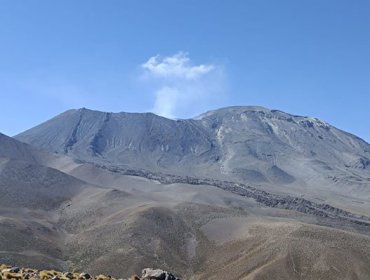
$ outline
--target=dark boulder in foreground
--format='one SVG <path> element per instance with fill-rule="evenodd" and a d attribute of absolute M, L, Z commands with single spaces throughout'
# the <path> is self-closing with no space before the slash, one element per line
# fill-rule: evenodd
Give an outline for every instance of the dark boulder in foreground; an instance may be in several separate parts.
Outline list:
<path fill-rule="evenodd" d="M 162 269 L 155 269 L 147 268 L 142 271 L 142 275 L 141 280 L 181 280 L 170 273 L 166 271 L 160 270 Z"/>

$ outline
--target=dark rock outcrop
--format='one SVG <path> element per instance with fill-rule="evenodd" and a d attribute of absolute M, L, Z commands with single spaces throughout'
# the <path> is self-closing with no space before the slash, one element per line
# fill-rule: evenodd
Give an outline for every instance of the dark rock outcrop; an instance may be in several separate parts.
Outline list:
<path fill-rule="evenodd" d="M 160 269 L 156 269 L 146 268 L 147 269 L 143 269 L 142 273 L 141 280 L 181 280 L 172 274 L 166 271 Z"/>

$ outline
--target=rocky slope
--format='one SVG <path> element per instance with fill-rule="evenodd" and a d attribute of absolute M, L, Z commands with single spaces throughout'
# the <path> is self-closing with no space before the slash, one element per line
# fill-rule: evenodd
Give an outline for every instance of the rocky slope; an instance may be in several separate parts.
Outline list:
<path fill-rule="evenodd" d="M 284 166 L 284 162 L 300 161 L 302 158 L 321 162 L 329 167 L 339 167 L 357 170 L 370 170 L 370 145 L 359 138 L 336 128 L 323 121 L 315 118 L 295 116 L 279 111 L 258 107 L 229 107 L 206 113 L 195 119 L 181 120 L 171 120 L 148 113 L 143 114 L 127 113 L 107 113 L 83 109 L 68 111 L 36 127 L 17 135 L 16 139 L 53 152 L 68 154 L 76 158 L 94 162 L 98 161 L 120 165 L 147 167 L 154 170 L 164 168 L 179 172 L 176 168 L 182 165 L 192 164 L 199 165 L 206 163 L 208 168 L 214 164 L 227 174 L 243 174 L 248 180 L 267 181 L 281 180 L 281 183 L 288 183 L 295 179 L 288 176 L 279 178 L 277 171 L 258 175 L 258 168 L 263 166 L 266 170 L 274 166 Z M 145 156 L 147 161 L 140 161 Z"/>
<path fill-rule="evenodd" d="M 86 109 L 70 110 L 38 126 L 18 135 L 16 139 L 46 150 L 69 156 L 81 161 L 112 167 L 160 172 L 167 174 L 224 180 L 249 184 L 268 191 L 277 192 L 298 196 L 302 195 L 315 202 L 324 202 L 363 214 L 370 214 L 370 145 L 356 136 L 349 134 L 315 118 L 296 116 L 279 111 L 258 107 L 229 107 L 206 113 L 195 119 L 183 120 L 171 120 L 151 114 L 115 113 L 105 113 Z"/>
<path fill-rule="evenodd" d="M 74 269 L 91 273 L 126 277 L 140 273 L 143 267 L 159 267 L 174 273 L 183 279 L 195 280 L 200 279 L 368 279 L 370 258 L 369 219 L 370 215 L 368 153 L 368 143 L 316 119 L 295 116 L 258 107 L 233 107 L 213 111 L 191 120 L 170 120 L 150 114 L 104 113 L 83 109 L 69 111 L 17 137 L 29 145 L 0 134 L 0 263 L 65 271 Z"/>

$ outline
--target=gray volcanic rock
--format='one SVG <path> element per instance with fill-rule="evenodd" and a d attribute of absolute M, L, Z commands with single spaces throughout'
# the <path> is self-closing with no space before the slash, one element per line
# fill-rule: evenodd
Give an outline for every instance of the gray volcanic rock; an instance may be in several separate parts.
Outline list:
<path fill-rule="evenodd" d="M 156 269 L 146 268 L 147 269 L 143 269 L 141 279 L 144 280 L 180 280 L 180 279 L 175 277 L 175 276 L 168 272 L 160 269 Z"/>
<path fill-rule="evenodd" d="M 316 118 L 295 116 L 276 110 L 270 110 L 259 107 L 232 107 L 209 112 L 199 117 L 203 124 L 215 128 L 216 137 L 224 148 L 223 150 L 233 154 L 229 155 L 234 163 L 237 158 L 244 158 L 249 157 L 254 158 L 260 161 L 267 162 L 277 165 L 286 160 L 290 160 L 304 157 L 310 159 L 320 160 L 331 165 L 339 165 L 343 166 L 347 163 L 361 159 L 368 159 L 370 156 L 370 145 L 361 139 L 355 136 L 340 130 Z M 241 155 L 240 151 L 245 151 Z"/>
<path fill-rule="evenodd" d="M 105 113 L 83 109 L 68 111 L 45 123 L 16 137 L 19 140 L 49 151 L 69 155 L 75 158 L 91 162 L 102 162 L 111 164 L 152 169 L 167 169 L 176 164 L 175 170 L 180 166 L 187 166 L 215 161 L 218 154 L 215 150 L 215 145 L 206 128 L 200 126 L 198 121 L 193 120 L 185 121 L 175 121 L 160 117 L 153 114 Z"/>
<path fill-rule="evenodd" d="M 245 107 L 230 107 L 208 112 L 194 119 L 182 120 L 171 120 L 149 113 L 105 113 L 86 109 L 70 110 L 36 127 L 17 135 L 16 139 L 49 151 L 67 155 L 79 160 L 109 166 L 117 166 L 121 168 L 140 169 L 186 176 L 223 179 L 245 183 L 257 184 L 267 189 L 290 193 L 317 196 L 324 200 L 333 193 L 370 200 L 370 145 L 361 139 L 338 129 L 316 118 L 296 116 L 279 111 L 258 107 L 247 106 Z"/>

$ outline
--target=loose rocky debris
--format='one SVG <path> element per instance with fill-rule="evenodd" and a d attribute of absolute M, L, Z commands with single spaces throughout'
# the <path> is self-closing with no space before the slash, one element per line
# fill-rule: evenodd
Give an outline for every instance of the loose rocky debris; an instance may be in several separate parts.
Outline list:
<path fill-rule="evenodd" d="M 53 270 L 40 270 L 29 268 L 12 267 L 12 266 L 2 264 L 0 267 L 0 280 L 181 280 L 168 272 L 160 269 L 155 269 L 147 268 L 142 270 L 142 276 L 132 275 L 129 279 L 117 278 L 113 277 L 109 275 L 103 275 L 91 276 L 90 274 L 83 272 L 84 273 L 72 272 L 61 272 Z"/>
<path fill-rule="evenodd" d="M 370 217 L 361 215 L 358 215 L 342 209 L 337 208 L 327 204 L 319 204 L 303 198 L 286 195 L 273 194 L 246 184 L 207 178 L 184 177 L 176 175 L 158 173 L 154 173 L 146 170 L 126 169 L 114 166 L 108 166 L 93 164 L 98 167 L 109 170 L 109 171 L 126 175 L 142 177 L 157 181 L 163 184 L 167 184 L 182 183 L 194 185 L 207 185 L 212 186 L 246 197 L 253 199 L 262 205 L 273 208 L 292 210 L 311 215 L 330 219 L 338 221 L 343 221 L 366 227 L 370 227 Z"/>

